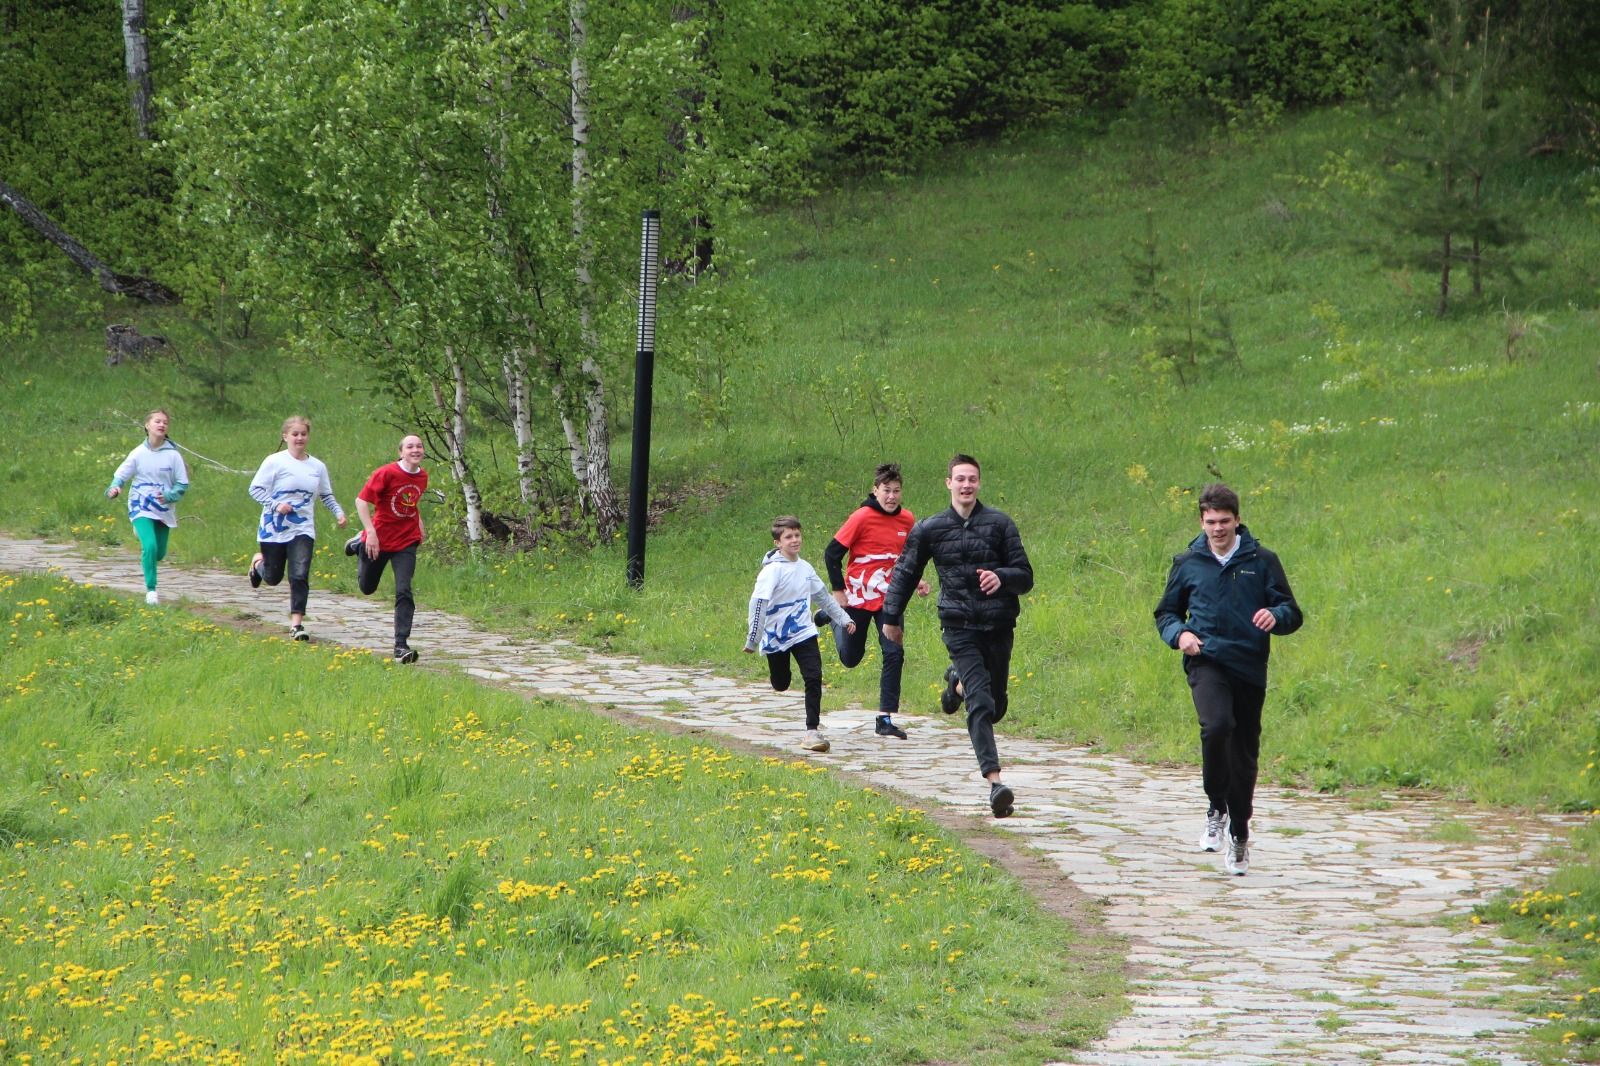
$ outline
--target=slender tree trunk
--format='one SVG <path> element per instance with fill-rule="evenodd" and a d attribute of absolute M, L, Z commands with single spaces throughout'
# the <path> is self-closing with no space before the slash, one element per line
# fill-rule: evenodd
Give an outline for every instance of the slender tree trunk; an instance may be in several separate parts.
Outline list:
<path fill-rule="evenodd" d="M 1441 254 L 1441 271 L 1439 287 L 1439 302 L 1436 313 L 1441 317 L 1447 315 L 1450 286 L 1450 277 L 1452 262 L 1452 235 L 1448 232 L 1443 235 Z"/>
<path fill-rule="evenodd" d="M 452 394 L 448 402 L 437 380 L 431 384 L 436 407 L 444 417 L 446 428 L 445 433 L 453 475 L 462 489 L 466 511 L 465 520 L 465 535 L 469 544 L 476 548 L 483 540 L 482 498 L 466 454 L 468 389 L 465 368 L 450 344 L 444 350 L 452 380 Z"/>
<path fill-rule="evenodd" d="M 585 51 L 587 0 L 571 0 L 570 7 L 572 173 L 573 177 L 572 228 L 577 248 L 575 271 L 580 319 L 580 379 L 585 420 L 582 451 L 573 453 L 574 473 L 587 499 L 601 539 L 610 539 L 622 519 L 610 475 L 608 408 L 597 358 L 598 338 L 594 323 L 593 242 L 587 231 L 586 204 L 590 181 L 587 163 L 589 132 L 588 104 L 589 80 Z"/>
<path fill-rule="evenodd" d="M 1470 267 L 1472 294 L 1474 298 L 1482 298 L 1482 260 L 1481 239 L 1479 234 L 1474 233 L 1472 240 Z M 1475 174 L 1473 181 L 1474 218 L 1482 219 L 1481 197 L 1483 178 L 1481 174 Z"/>
<path fill-rule="evenodd" d="M 156 304 L 173 304 L 181 302 L 180 295 L 153 279 L 116 273 L 91 253 L 80 243 L 62 230 L 41 210 L 0 180 L 0 203 L 10 207 L 34 230 L 57 247 L 75 264 L 97 280 L 102 290 Z"/>
<path fill-rule="evenodd" d="M 145 0 L 122 0 L 122 26 L 125 49 L 125 63 L 137 133 L 140 140 L 149 140 L 152 121 L 152 88 L 146 27 Z"/>
<path fill-rule="evenodd" d="M 536 493 L 534 482 L 535 465 L 531 408 L 531 394 L 526 361 L 520 348 L 512 347 L 502 354 L 502 373 L 506 388 L 508 410 L 515 441 L 519 496 L 531 519 Z"/>

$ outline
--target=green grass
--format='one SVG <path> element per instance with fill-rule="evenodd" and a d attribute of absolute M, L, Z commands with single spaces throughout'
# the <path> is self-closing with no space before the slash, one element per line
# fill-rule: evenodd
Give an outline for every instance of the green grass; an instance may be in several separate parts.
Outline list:
<path fill-rule="evenodd" d="M 159 611 L 54 579 L 0 576 L 5 668 L 0 689 L 0 922 L 8 947 L 0 975 L 0 1032 L 7 1061 L 341 1061 L 340 1052 L 376 1061 L 653 1060 L 672 1052 L 747 1063 L 1049 1060 L 1103 1029 L 1122 987 L 1114 947 L 1100 934 L 1044 916 L 1014 881 L 958 845 L 923 815 L 797 763 L 740 756 L 444 676 L 400 670 L 365 653 L 242 636 L 173 609 Z"/>

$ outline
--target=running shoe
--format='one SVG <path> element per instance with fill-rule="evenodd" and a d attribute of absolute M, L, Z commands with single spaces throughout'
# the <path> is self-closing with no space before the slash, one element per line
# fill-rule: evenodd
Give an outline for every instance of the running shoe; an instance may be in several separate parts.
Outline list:
<path fill-rule="evenodd" d="M 994 817 L 1003 818 L 1010 816 L 1014 809 L 1014 792 L 1002 782 L 992 782 L 989 801 Z"/>
<path fill-rule="evenodd" d="M 940 702 L 941 710 L 946 714 L 953 714 L 959 707 L 963 699 L 962 694 L 956 690 L 960 680 L 959 674 L 954 665 L 950 664 L 946 669 L 944 676 L 945 687 L 940 696 Z"/>
<path fill-rule="evenodd" d="M 1249 871 L 1249 846 L 1248 841 L 1234 837 L 1230 837 L 1224 863 L 1226 871 L 1230 874 L 1237 876 L 1244 876 Z"/>
<path fill-rule="evenodd" d="M 1223 849 L 1229 818 L 1227 813 L 1214 810 L 1209 810 L 1206 816 L 1205 826 L 1198 843 L 1200 850 L 1207 852 L 1216 852 Z"/>

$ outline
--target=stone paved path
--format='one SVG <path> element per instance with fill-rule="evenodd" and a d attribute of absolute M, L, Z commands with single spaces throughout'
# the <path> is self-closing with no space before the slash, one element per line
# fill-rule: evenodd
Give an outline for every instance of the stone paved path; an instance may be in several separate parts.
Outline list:
<path fill-rule="evenodd" d="M 1217 856 L 1194 851 L 1199 824 L 1197 772 L 1145 767 L 1069 745 L 1001 737 L 1007 780 L 1018 793 L 1018 815 L 1001 824 L 1037 849 L 1083 892 L 1100 899 L 1108 926 L 1127 939 L 1135 969 L 1131 1012 L 1099 1044 L 1072 1060 L 1078 1066 L 1153 1066 L 1159 1064 L 1519 1063 L 1514 1044 L 1526 1020 L 1494 1003 L 1494 996 L 1516 985 L 1507 945 L 1482 929 L 1439 924 L 1502 889 L 1533 884 L 1544 869 L 1539 855 L 1569 828 L 1559 818 L 1518 818 L 1437 802 L 1397 799 L 1388 809 L 1358 810 L 1338 799 L 1271 788 L 1259 791 L 1249 876 L 1228 878 Z M 606 705 L 799 755 L 796 694 L 781 695 L 701 669 L 655 666 L 619 656 L 592 654 L 567 642 L 535 643 L 488 633 L 464 621 L 422 608 L 417 615 L 416 642 L 429 663 L 453 662 L 472 675 L 555 697 Z M 981 815 L 988 811 L 965 732 L 951 718 L 900 715 L 912 738 L 902 742 L 876 738 L 869 711 L 851 708 L 823 715 L 834 751 L 809 757 L 917 799 Z M 141 592 L 137 560 L 125 553 L 94 561 L 65 546 L 0 538 L 0 571 L 55 569 L 75 580 Z M 391 639 L 391 600 L 337 596 L 313 589 L 310 624 L 317 638 L 385 651 Z M 251 590 L 241 575 L 164 569 L 163 598 L 183 597 L 279 623 L 287 606 L 286 588 Z"/>

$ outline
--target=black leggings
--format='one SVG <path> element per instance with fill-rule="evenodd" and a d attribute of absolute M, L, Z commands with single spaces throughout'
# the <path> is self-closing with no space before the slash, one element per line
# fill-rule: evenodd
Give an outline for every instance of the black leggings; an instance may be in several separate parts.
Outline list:
<path fill-rule="evenodd" d="M 785 650 L 766 655 L 771 685 L 775 691 L 788 691 L 791 681 L 791 656 L 798 666 L 804 685 L 806 728 L 812 730 L 819 728 L 822 687 L 822 666 L 818 640 L 813 636 L 796 644 Z"/>
<path fill-rule="evenodd" d="M 290 614 L 305 615 L 308 601 L 310 566 L 315 544 L 313 537 L 300 535 L 287 542 L 257 542 L 263 559 L 258 569 L 263 582 L 270 586 L 277 586 L 287 573 L 290 591 Z"/>

